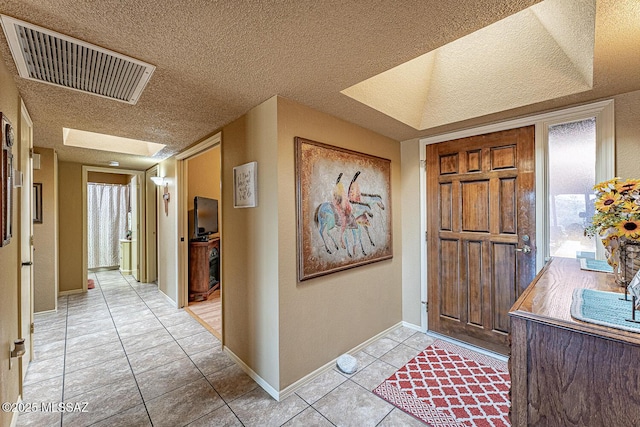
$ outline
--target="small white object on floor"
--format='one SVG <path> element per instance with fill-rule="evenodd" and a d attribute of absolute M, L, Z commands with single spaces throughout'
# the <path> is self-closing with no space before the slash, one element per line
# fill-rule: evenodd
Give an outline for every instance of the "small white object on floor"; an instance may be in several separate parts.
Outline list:
<path fill-rule="evenodd" d="M 356 372 L 358 368 L 357 363 L 357 359 L 349 354 L 342 354 L 337 360 L 337 366 L 339 370 L 347 374 L 352 374 Z"/>

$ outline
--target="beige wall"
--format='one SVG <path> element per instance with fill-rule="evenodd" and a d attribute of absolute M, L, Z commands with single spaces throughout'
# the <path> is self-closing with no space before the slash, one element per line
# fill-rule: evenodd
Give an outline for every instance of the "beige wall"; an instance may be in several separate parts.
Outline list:
<path fill-rule="evenodd" d="M 280 391 L 352 348 L 402 320 L 401 302 L 402 250 L 400 193 L 400 145 L 395 141 L 282 98 L 273 97 L 223 129 L 223 217 L 224 223 L 222 253 L 224 328 L 225 345 L 276 390 Z M 296 269 L 295 169 L 294 141 L 295 135 L 390 159 L 392 163 L 392 202 L 394 241 L 394 259 L 388 260 L 298 283 Z M 251 161 L 258 161 L 258 208 L 236 209 L 232 207 L 232 167 Z"/>
<path fill-rule="evenodd" d="M 174 301 L 178 302 L 178 273 L 177 269 L 178 261 L 178 247 L 177 243 L 178 229 L 178 222 L 177 218 L 178 212 L 178 201 L 176 184 L 177 180 L 177 161 L 174 157 L 160 163 L 158 169 L 158 176 L 163 176 L 167 178 L 169 193 L 171 198 L 168 205 L 168 216 L 165 212 L 164 201 L 160 195 L 158 199 L 158 289 Z"/>
<path fill-rule="evenodd" d="M 280 386 L 281 390 L 345 352 L 401 321 L 402 261 L 400 164 L 401 154 L 398 142 L 349 123 L 282 98 L 278 98 L 278 188 L 278 259 L 280 350 Z M 391 160 L 392 199 L 391 203 L 393 238 L 393 259 L 367 265 L 302 282 L 297 282 L 295 176 L 294 139 L 297 136 Z M 260 168 L 260 177 L 264 176 L 264 168 Z"/>
<path fill-rule="evenodd" d="M 87 174 L 87 182 L 92 183 L 116 184 L 125 185 L 129 185 L 131 179 L 131 175 L 123 174 L 118 174 L 98 172 L 93 172 L 89 171 Z"/>
<path fill-rule="evenodd" d="M 84 281 L 82 261 L 83 257 L 82 229 L 83 225 L 82 192 L 82 164 L 60 161 L 58 165 L 59 201 L 59 237 L 58 241 L 59 259 L 59 292 L 82 290 Z"/>
<path fill-rule="evenodd" d="M 279 364 L 278 273 L 278 200 L 276 196 L 278 183 L 277 110 L 277 98 L 273 97 L 223 129 L 222 148 L 222 210 L 222 220 L 225 227 L 222 231 L 221 252 L 224 322 L 223 329 L 224 344 L 275 389 L 279 389 Z M 233 209 L 233 167 L 252 161 L 258 161 L 258 208 Z"/>
<path fill-rule="evenodd" d="M 402 240 L 403 244 L 402 269 L 402 315 L 403 321 L 419 327 L 421 326 L 421 315 L 422 311 L 421 298 L 421 246 L 422 238 L 420 226 L 420 152 L 418 141 L 407 141 L 401 143 L 402 167 L 401 179 L 402 221 Z"/>
<path fill-rule="evenodd" d="M 57 223 L 57 207 L 55 198 L 56 186 L 56 157 L 53 149 L 35 147 L 34 152 L 40 154 L 41 162 L 41 168 L 34 171 L 34 183 L 42 183 L 42 199 L 43 219 L 42 223 L 35 223 L 33 227 L 34 237 L 34 309 L 36 313 L 56 309 L 58 282 L 58 266 L 56 261 L 57 245 L 56 235 Z"/>
<path fill-rule="evenodd" d="M 218 145 L 203 153 L 187 160 L 188 166 L 188 209 L 194 209 L 194 196 L 202 196 L 218 200 L 220 200 L 220 146 Z"/>
<path fill-rule="evenodd" d="M 615 97 L 616 147 L 616 175 L 625 178 L 640 178 L 640 91 L 629 92 Z"/>
<path fill-rule="evenodd" d="M 0 291 L 3 295 L 0 299 L 0 357 L 0 402 L 17 402 L 19 391 L 19 373 L 18 364 L 14 363 L 13 369 L 9 370 L 9 348 L 13 348 L 13 341 L 20 337 L 18 318 L 19 294 L 18 274 L 19 266 L 19 244 L 17 236 L 19 230 L 17 221 L 19 213 L 18 203 L 14 203 L 13 207 L 14 229 L 14 236 L 9 244 L 0 248 Z M 18 91 L 13 79 L 6 67 L 4 59 L 0 57 L 0 112 L 7 116 L 15 130 L 19 129 L 20 111 L 20 100 Z M 11 425 L 12 413 L 0 411 L 0 425 L 5 426 Z M 16 138 L 16 142 L 13 148 L 13 154 L 20 152 L 20 138 Z"/>

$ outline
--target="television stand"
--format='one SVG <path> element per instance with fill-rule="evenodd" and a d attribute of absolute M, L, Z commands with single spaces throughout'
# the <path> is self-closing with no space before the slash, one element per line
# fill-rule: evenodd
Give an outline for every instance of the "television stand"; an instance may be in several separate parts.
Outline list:
<path fill-rule="evenodd" d="M 189 242 L 189 301 L 205 301 L 216 290 L 220 288 L 220 238 L 203 241 L 195 241 L 193 240 Z"/>

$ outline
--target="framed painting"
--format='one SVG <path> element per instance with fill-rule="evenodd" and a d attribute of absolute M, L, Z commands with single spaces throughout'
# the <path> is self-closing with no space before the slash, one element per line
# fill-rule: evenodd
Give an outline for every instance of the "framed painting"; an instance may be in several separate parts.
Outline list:
<path fill-rule="evenodd" d="M 257 162 L 251 162 L 233 168 L 234 190 L 234 208 L 242 208 L 257 207 Z"/>
<path fill-rule="evenodd" d="M 42 183 L 33 183 L 33 216 L 34 214 L 33 221 L 34 223 L 43 224 L 42 199 Z"/>
<path fill-rule="evenodd" d="M 302 281 L 338 271 L 392 258 L 391 167 L 390 160 L 348 150 L 301 138 L 295 137 L 296 159 L 296 179 L 298 279 Z"/>

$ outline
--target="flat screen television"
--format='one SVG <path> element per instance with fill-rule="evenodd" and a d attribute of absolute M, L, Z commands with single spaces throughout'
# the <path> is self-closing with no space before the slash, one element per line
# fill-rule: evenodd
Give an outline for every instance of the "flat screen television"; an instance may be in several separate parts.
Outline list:
<path fill-rule="evenodd" d="M 205 239 L 211 234 L 218 233 L 218 200 L 208 198 L 200 196 L 196 196 L 194 199 L 193 222 L 193 229 L 192 238 L 199 240 Z"/>

